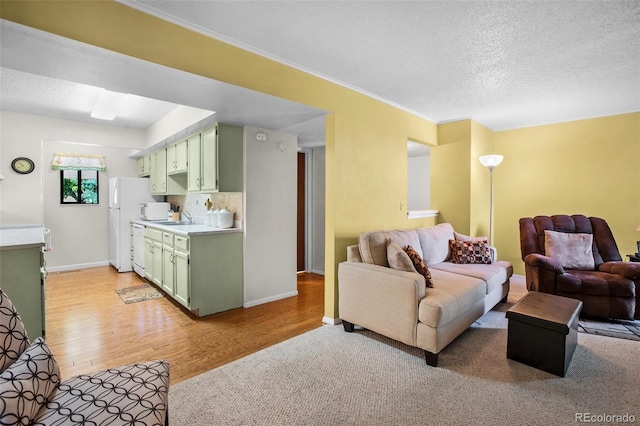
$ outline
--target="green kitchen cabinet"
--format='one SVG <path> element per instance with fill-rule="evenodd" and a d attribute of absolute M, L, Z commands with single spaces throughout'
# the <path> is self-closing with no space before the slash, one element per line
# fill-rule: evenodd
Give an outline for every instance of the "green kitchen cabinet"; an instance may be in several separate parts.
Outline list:
<path fill-rule="evenodd" d="M 189 138 L 188 151 L 188 191 L 205 193 L 218 192 L 239 192 L 243 190 L 243 147 L 243 128 L 220 123 L 216 124 L 201 131 L 198 138 Z"/>
<path fill-rule="evenodd" d="M 45 337 L 45 317 L 44 290 L 45 276 L 43 271 L 44 261 L 44 255 L 42 247 L 32 247 L 0 250 L 0 286 L 11 300 L 22 319 L 31 342 L 38 337 Z"/>
<path fill-rule="evenodd" d="M 166 162 L 167 166 L 167 174 L 170 175 L 178 173 L 186 173 L 188 165 L 188 140 L 185 139 L 174 144 L 167 146 L 166 150 L 167 154 Z"/>
<path fill-rule="evenodd" d="M 138 175 L 140 177 L 146 177 L 150 175 L 150 167 L 151 157 L 150 155 L 146 155 L 143 157 L 141 157 L 137 159 L 137 163 Z"/>

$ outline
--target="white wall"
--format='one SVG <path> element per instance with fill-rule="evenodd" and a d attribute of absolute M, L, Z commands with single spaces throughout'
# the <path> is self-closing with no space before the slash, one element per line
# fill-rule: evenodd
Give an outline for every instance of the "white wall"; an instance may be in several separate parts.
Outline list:
<path fill-rule="evenodd" d="M 407 196 L 408 210 L 425 210 L 430 209 L 430 156 L 420 156 L 416 157 L 408 157 L 407 175 L 408 181 L 408 191 Z"/>
<path fill-rule="evenodd" d="M 199 127 L 201 122 L 209 117 L 213 118 L 213 112 L 182 105 L 178 105 L 175 109 L 159 120 L 147 129 L 146 134 L 146 146 L 151 147 L 174 136 L 176 141 L 180 138 L 191 136 L 190 130 L 200 130 L 194 129 L 194 125 Z"/>
<path fill-rule="evenodd" d="M 325 147 L 321 148 L 316 148 L 311 151 L 312 158 L 311 163 L 312 170 L 311 177 L 311 233 L 312 242 L 311 243 L 311 272 L 324 274 L 325 244 L 325 171 Z"/>
<path fill-rule="evenodd" d="M 244 130 L 244 147 L 245 151 L 244 176 L 245 187 L 244 196 L 244 306 L 247 307 L 291 296 L 297 295 L 296 255 L 297 169 L 297 136 L 286 133 L 259 129 L 246 126 Z M 257 142 L 256 135 L 259 131 L 267 134 L 267 142 Z M 282 152 L 279 147 L 283 142 L 288 147 Z"/>
<path fill-rule="evenodd" d="M 107 239 L 108 225 L 108 178 L 116 176 L 136 176 L 136 161 L 127 157 L 145 147 L 145 134 L 141 131 L 69 121 L 4 111 L 0 111 L 0 172 L 6 179 L 0 183 L 0 225 L 18 225 L 43 224 L 52 230 L 53 251 L 46 254 L 48 268 L 73 267 L 79 265 L 106 264 L 108 260 L 108 243 Z M 106 156 L 107 171 L 100 174 L 100 204 L 96 206 L 72 206 L 59 204 L 60 172 L 51 170 L 52 154 L 58 151 L 100 154 Z M 26 156 L 35 161 L 36 170 L 28 175 L 18 175 L 9 168 L 12 159 L 19 156 Z"/>

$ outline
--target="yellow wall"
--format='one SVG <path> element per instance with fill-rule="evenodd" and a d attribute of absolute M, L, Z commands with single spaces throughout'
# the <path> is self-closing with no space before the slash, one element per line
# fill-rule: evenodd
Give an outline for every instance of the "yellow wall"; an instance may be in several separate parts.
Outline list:
<path fill-rule="evenodd" d="M 495 244 L 501 258 L 513 262 L 515 273 L 524 274 L 524 268 L 520 256 L 518 220 L 522 217 L 532 217 L 536 215 L 569 214 L 582 214 L 604 218 L 610 226 L 622 256 L 636 252 L 635 240 L 640 240 L 640 233 L 633 230 L 640 224 L 640 112 L 499 132 L 494 133 L 496 152 L 504 155 L 504 162 L 494 170 L 494 208 Z"/>
<path fill-rule="evenodd" d="M 346 259 L 346 245 L 356 243 L 360 231 L 390 227 L 403 228 L 431 225 L 432 219 L 408 220 L 399 203 L 406 202 L 406 141 L 410 139 L 435 145 L 437 141 L 437 128 L 435 124 L 337 85 L 135 10 L 116 2 L 32 1 L 28 2 L 3 2 L 0 11 L 2 18 L 131 56 L 316 107 L 332 112 L 327 118 L 326 193 L 325 315 L 330 318 L 337 318 L 337 262 Z"/>
<path fill-rule="evenodd" d="M 471 120 L 464 120 L 445 124 L 438 125 L 438 146 L 431 148 L 431 208 L 439 210 L 438 223 L 451 223 L 455 230 L 462 233 L 469 234 L 470 226 L 470 205 L 471 183 L 470 165 L 471 153 Z"/>

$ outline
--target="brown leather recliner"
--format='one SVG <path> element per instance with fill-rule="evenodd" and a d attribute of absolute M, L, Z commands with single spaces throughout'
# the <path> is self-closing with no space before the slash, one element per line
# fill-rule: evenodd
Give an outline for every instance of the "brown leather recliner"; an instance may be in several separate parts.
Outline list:
<path fill-rule="evenodd" d="M 623 262 L 609 226 L 603 219 L 581 215 L 554 215 L 520 219 L 520 242 L 522 259 L 525 263 L 526 283 L 528 291 L 538 291 L 577 299 L 583 302 L 582 316 L 623 319 L 640 319 L 640 263 Z M 545 230 L 567 233 L 587 233 L 593 235 L 592 249 L 595 268 L 591 270 L 565 269 L 559 262 L 545 255 Z"/>

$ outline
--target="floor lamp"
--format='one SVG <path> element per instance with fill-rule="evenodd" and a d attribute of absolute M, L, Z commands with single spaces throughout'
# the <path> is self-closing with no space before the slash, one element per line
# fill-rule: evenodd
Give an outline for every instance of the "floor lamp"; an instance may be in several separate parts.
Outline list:
<path fill-rule="evenodd" d="M 490 217 L 488 242 L 490 246 L 492 242 L 492 236 L 493 208 L 493 204 L 492 185 L 493 187 L 492 179 L 493 169 L 501 163 L 503 159 L 503 155 L 486 155 L 478 157 L 481 164 L 488 168 L 490 172 Z"/>

